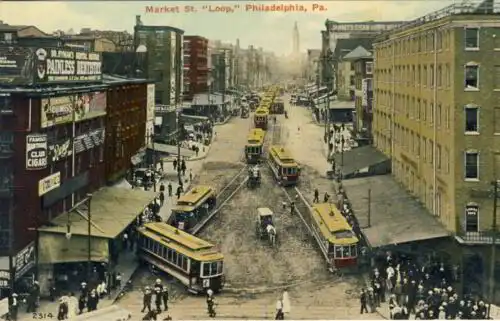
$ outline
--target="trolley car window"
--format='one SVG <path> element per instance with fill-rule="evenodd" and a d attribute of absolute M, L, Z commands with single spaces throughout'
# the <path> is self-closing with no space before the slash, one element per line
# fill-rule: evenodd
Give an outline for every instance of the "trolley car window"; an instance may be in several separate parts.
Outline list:
<path fill-rule="evenodd" d="M 335 246 L 335 258 L 342 258 L 342 247 L 340 246 Z"/>
<path fill-rule="evenodd" d="M 203 265 L 203 272 L 202 277 L 208 277 L 217 275 L 221 273 L 223 269 L 222 262 L 204 262 Z"/>
<path fill-rule="evenodd" d="M 342 249 L 342 257 L 344 258 L 351 257 L 351 255 L 350 246 L 343 246 Z"/>

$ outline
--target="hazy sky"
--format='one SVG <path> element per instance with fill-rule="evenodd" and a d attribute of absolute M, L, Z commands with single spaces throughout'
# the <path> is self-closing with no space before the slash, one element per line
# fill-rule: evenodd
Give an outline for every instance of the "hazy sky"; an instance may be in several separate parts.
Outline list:
<path fill-rule="evenodd" d="M 194 34 L 203 36 L 210 39 L 234 42 L 238 37 L 242 46 L 254 45 L 283 55 L 291 51 L 293 25 L 296 20 L 299 26 L 301 50 L 320 48 L 320 32 L 324 27 L 325 19 L 340 21 L 393 20 L 406 20 L 413 19 L 451 4 L 453 0 L 436 1 L 432 0 L 408 1 L 401 0 L 387 1 L 298 1 L 294 2 L 276 1 L 260 2 L 198 1 L 138 2 L 132 1 L 116 2 L 112 1 L 46 2 L 6 2 L 0 0 L 0 20 L 10 24 L 35 25 L 47 33 L 58 29 L 65 30 L 72 29 L 76 32 L 85 27 L 107 30 L 125 30 L 132 31 L 136 15 L 141 15 L 144 25 L 167 25 L 184 29 L 186 35 Z M 304 5 L 308 12 L 255 12 L 247 11 L 247 4 L 263 4 Z M 146 13 L 146 6 L 178 6 L 181 12 L 157 13 Z M 222 13 L 208 12 L 207 5 L 232 7 L 233 13 Z M 313 4 L 325 6 L 326 11 L 312 11 Z M 194 7 L 197 12 L 185 13 L 183 9 L 188 5 Z"/>

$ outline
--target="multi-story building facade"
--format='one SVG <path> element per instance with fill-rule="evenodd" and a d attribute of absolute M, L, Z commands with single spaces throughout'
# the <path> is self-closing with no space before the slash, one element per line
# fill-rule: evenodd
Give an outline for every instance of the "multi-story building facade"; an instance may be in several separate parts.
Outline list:
<path fill-rule="evenodd" d="M 105 124 L 106 128 L 105 144 L 105 177 L 108 182 L 112 182 L 123 177 L 132 165 L 139 165 L 134 160 L 134 156 L 141 150 L 150 139 L 147 134 L 147 123 L 151 121 L 154 116 L 154 89 L 153 84 L 148 84 L 148 81 L 139 79 L 129 79 L 109 76 L 105 76 L 104 80 L 108 87 L 106 92 L 107 96 L 107 111 Z M 150 128 L 149 135 L 153 134 Z"/>
<path fill-rule="evenodd" d="M 155 80 L 155 95 L 156 103 L 164 105 L 173 106 L 180 104 L 183 100 L 183 80 L 184 74 L 183 70 L 184 60 L 183 44 L 184 31 L 175 27 L 165 26 L 144 26 L 140 21 L 140 17 L 137 17 L 137 22 L 134 28 L 134 45 L 136 49 L 141 45 L 145 47 L 148 63 L 147 74 L 147 78 Z"/>
<path fill-rule="evenodd" d="M 498 107 L 500 82 L 498 62 L 500 58 L 500 22 L 497 18 L 499 12 L 497 7 L 484 8 L 485 2 L 480 10 L 476 11 L 471 3 L 466 6 L 454 5 L 410 23 L 377 39 L 375 51 L 373 134 L 376 148 L 392 158 L 392 174 L 412 194 L 454 234 L 459 243 L 471 245 L 491 244 L 492 238 L 490 231 L 498 222 L 492 222 L 496 212 L 492 195 L 492 181 L 498 180 L 500 175 L 500 111 Z M 471 252 L 480 253 L 484 247 L 475 246 Z"/>
<path fill-rule="evenodd" d="M 208 39 L 198 36 L 184 36 L 184 89 L 184 100 L 191 100 L 194 96 L 196 94 L 208 92 L 208 74 L 209 70 L 208 65 Z"/>
<path fill-rule="evenodd" d="M 352 39 L 338 39 L 336 47 L 332 57 L 335 57 L 331 61 L 335 70 L 333 81 L 333 88 L 336 89 L 338 96 L 340 100 L 353 101 L 355 100 L 355 70 L 351 60 L 349 59 L 345 59 L 345 56 L 360 46 L 368 50 L 372 49 L 373 38 L 354 38 Z M 329 84 L 324 84 L 325 86 L 329 86 Z"/>
<path fill-rule="evenodd" d="M 12 257 L 12 266 L 0 266 L 0 270 L 10 272 L 11 280 L 16 280 L 28 274 L 34 265 L 36 228 L 68 210 L 85 195 L 104 185 L 104 141 L 106 106 L 106 85 L 102 83 L 100 55 L 57 51 L 46 48 L 33 49 L 24 47 L 13 47 L 2 52 L 7 54 L 7 60 L 13 60 L 23 64 L 22 72 L 16 65 L 13 70 L 0 69 L 0 147 L 0 257 Z M 88 68 L 84 75 L 76 70 L 72 76 L 47 66 L 49 60 L 68 63 L 86 63 Z"/>
<path fill-rule="evenodd" d="M 372 125 L 372 115 L 373 87 L 372 83 L 373 79 L 373 53 L 361 46 L 358 47 L 343 57 L 343 61 L 349 61 L 354 70 L 354 89 L 355 111 L 356 111 L 354 125 L 355 131 L 361 130 L 370 136 Z"/>

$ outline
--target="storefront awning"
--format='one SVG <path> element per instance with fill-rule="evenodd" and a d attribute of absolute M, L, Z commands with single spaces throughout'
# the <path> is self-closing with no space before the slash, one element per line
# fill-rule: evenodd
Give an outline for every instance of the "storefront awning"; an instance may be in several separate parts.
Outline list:
<path fill-rule="evenodd" d="M 343 157 L 341 153 L 337 153 L 333 155 L 335 161 L 338 166 L 343 163 L 342 170 L 344 178 L 347 178 L 356 172 L 361 170 L 381 163 L 389 160 L 389 158 L 375 148 L 375 147 L 371 146 L 365 146 L 354 148 L 348 151 L 343 151 Z"/>
<path fill-rule="evenodd" d="M 395 181 L 390 174 L 370 177 L 344 180 L 342 184 L 353 207 L 354 212 L 365 235 L 373 248 L 389 245 L 394 245 L 417 241 L 421 241 L 449 236 L 449 234 L 439 221 L 424 208 L 414 197 L 410 195 Z M 370 219 L 367 218 L 370 212 Z M 370 227 L 367 226 L 370 221 Z"/>
<path fill-rule="evenodd" d="M 91 232 L 92 236 L 110 239 L 116 238 L 154 199 L 157 195 L 157 193 L 135 189 L 126 189 L 114 187 L 105 187 L 94 193 L 90 202 Z M 81 208 L 75 209 L 67 214 L 63 214 L 52 220 L 50 226 L 44 226 L 39 228 L 39 232 L 66 234 L 68 222 L 69 223 L 72 235 L 88 235 L 88 210 L 85 203 Z"/>
<path fill-rule="evenodd" d="M 154 150 L 159 152 L 168 154 L 169 155 L 177 155 L 178 153 L 178 147 L 175 145 L 170 145 L 158 143 L 155 142 L 154 146 Z M 184 157 L 191 157 L 195 155 L 195 152 L 189 149 L 185 148 L 180 148 L 180 155 Z M 147 149 L 153 150 L 153 146 L 152 145 L 148 145 Z"/>
<path fill-rule="evenodd" d="M 130 315 L 131 317 L 131 312 L 127 310 L 116 305 L 111 305 L 111 306 L 103 308 L 90 312 L 81 314 L 67 320 L 70 321 L 100 321 L 104 320 L 117 321 L 122 321 L 131 320 Z"/>

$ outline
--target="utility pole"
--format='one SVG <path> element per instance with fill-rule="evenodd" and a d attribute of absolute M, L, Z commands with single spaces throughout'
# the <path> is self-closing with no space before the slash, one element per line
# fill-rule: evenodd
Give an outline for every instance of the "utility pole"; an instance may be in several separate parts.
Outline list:
<path fill-rule="evenodd" d="M 91 279 L 92 267 L 91 245 L 91 238 L 92 240 L 91 231 L 92 220 L 91 209 L 91 204 L 92 194 L 88 193 L 87 196 L 87 205 L 88 207 L 87 212 L 88 226 L 87 224 L 88 229 L 87 244 L 88 248 L 87 249 L 87 283 L 89 283 Z"/>
<path fill-rule="evenodd" d="M 492 240 L 491 251 L 490 264 L 489 287 L 489 299 L 490 307 L 488 313 L 489 315 L 491 312 L 491 305 L 495 300 L 495 276 L 496 254 L 497 228 L 497 215 L 499 184 L 498 180 L 496 180 L 492 183 L 494 187 L 493 211 L 492 220 Z"/>
<path fill-rule="evenodd" d="M 152 158 L 153 172 L 151 177 L 152 179 L 153 187 L 153 191 L 156 192 L 156 178 L 155 180 L 157 165 L 157 154 L 155 149 L 155 145 L 154 134 L 153 132 L 150 137 L 151 142 L 152 146 L 152 151 L 153 153 Z"/>
<path fill-rule="evenodd" d="M 367 200 L 368 204 L 367 213 L 368 215 L 367 220 L 368 218 L 367 224 L 367 228 L 370 228 L 371 226 L 371 189 L 368 189 L 368 193 Z"/>
<path fill-rule="evenodd" d="M 225 97 L 226 85 L 226 55 L 227 49 L 223 49 L 223 56 L 222 63 L 220 67 L 222 69 L 221 72 L 223 80 L 222 93 L 222 104 L 223 110 L 227 110 L 225 107 L 225 101 L 226 95 Z M 226 116 L 224 114 L 224 120 Z"/>

